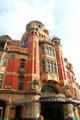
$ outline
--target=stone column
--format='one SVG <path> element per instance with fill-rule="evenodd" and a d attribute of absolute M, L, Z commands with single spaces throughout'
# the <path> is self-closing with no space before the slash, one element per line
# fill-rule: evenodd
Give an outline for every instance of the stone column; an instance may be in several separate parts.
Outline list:
<path fill-rule="evenodd" d="M 38 102 L 34 102 L 32 103 L 28 103 L 26 106 L 26 120 L 37 120 L 38 117 L 39 119 L 40 113 L 40 103 Z"/>
<path fill-rule="evenodd" d="M 9 120 L 10 116 L 10 111 L 11 105 L 7 100 L 6 104 L 5 115 L 4 120 Z"/>
<path fill-rule="evenodd" d="M 74 120 L 74 115 L 73 104 L 65 104 L 64 106 L 63 104 L 64 112 L 64 120 Z"/>
<path fill-rule="evenodd" d="M 68 104 L 68 120 L 74 120 L 74 115 L 73 104 Z"/>
<path fill-rule="evenodd" d="M 75 106 L 74 109 L 75 119 L 79 119 L 79 110 L 77 106 Z"/>

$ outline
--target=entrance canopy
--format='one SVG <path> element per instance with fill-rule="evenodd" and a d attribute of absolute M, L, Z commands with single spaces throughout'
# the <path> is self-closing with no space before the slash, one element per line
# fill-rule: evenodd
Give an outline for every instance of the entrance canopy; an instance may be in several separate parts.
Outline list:
<path fill-rule="evenodd" d="M 14 101 L 14 104 L 26 104 L 36 102 L 41 102 L 39 103 L 44 102 L 49 102 L 58 103 L 62 104 L 60 103 L 65 104 L 69 104 L 80 105 L 80 101 L 78 100 L 66 99 L 62 98 L 48 97 L 42 97 L 38 100 L 30 100 L 32 99 L 24 100 L 19 100 L 21 101 L 17 100 L 19 101 Z"/>

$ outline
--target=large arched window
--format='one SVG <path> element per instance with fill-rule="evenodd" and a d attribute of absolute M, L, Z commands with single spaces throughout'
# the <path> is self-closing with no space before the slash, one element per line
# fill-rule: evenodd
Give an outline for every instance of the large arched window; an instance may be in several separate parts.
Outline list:
<path fill-rule="evenodd" d="M 44 86 L 41 91 L 42 93 L 46 92 L 55 93 L 57 94 L 58 92 L 54 87 L 50 86 Z"/>

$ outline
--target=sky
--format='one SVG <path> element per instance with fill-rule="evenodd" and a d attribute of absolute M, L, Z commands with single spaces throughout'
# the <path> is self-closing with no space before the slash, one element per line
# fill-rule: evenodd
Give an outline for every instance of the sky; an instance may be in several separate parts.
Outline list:
<path fill-rule="evenodd" d="M 42 22 L 46 27 L 49 31 L 51 38 L 55 36 L 60 38 L 64 57 L 67 57 L 69 62 L 72 63 L 77 81 L 80 85 L 80 53 L 79 55 L 80 49 L 80 11 L 80 0 L 0 0 L 0 35 L 9 35 L 12 39 L 19 40 L 21 39 L 21 37 L 25 31 L 26 25 L 29 22 L 33 20 L 37 20 Z"/>

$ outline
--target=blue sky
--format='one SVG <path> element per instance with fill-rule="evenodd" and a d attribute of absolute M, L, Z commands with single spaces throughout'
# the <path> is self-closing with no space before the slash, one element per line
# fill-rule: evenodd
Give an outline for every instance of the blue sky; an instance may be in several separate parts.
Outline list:
<path fill-rule="evenodd" d="M 25 31 L 26 24 L 32 20 L 38 20 L 45 24 L 46 28 L 49 30 L 50 34 L 51 37 L 55 36 L 60 37 L 63 50 L 63 53 L 64 57 L 67 57 L 69 61 L 73 64 L 74 70 L 78 83 L 80 82 L 80 57 L 79 53 L 80 43 L 80 9 L 79 4 L 80 6 L 80 0 L 0 0 L 0 35 L 8 34 L 12 39 L 18 39 L 20 40 L 22 35 Z"/>

